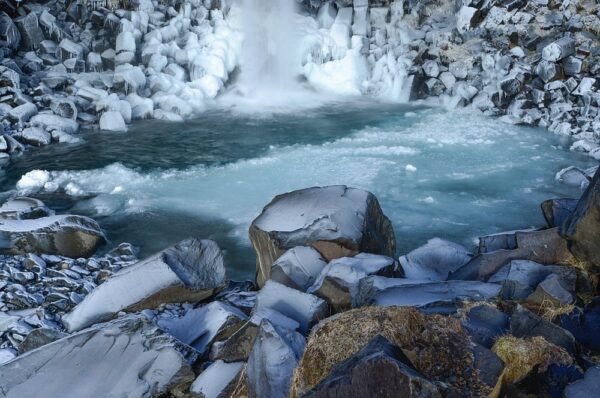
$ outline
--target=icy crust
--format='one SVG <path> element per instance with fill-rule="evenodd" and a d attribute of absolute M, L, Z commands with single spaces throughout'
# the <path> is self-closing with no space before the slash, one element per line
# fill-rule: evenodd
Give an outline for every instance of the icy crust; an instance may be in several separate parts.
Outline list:
<path fill-rule="evenodd" d="M 243 369 L 244 363 L 242 362 L 226 363 L 218 359 L 198 376 L 190 388 L 190 392 L 198 395 L 204 398 L 216 398 L 221 397 L 226 388 L 233 382 Z"/>
<path fill-rule="evenodd" d="M 434 281 L 443 281 L 447 279 L 450 273 L 455 271 L 459 268 L 467 263 L 471 260 L 471 255 L 465 247 L 439 238 L 433 238 L 428 241 L 427 244 L 412 251 L 399 259 L 406 278 L 413 279 L 426 279 Z"/>
<path fill-rule="evenodd" d="M 29 220 L 0 220 L 0 251 L 7 254 L 42 253 L 63 255 L 69 257 L 88 257 L 92 255 L 100 244 L 106 241 L 105 237 L 99 225 L 93 220 L 87 217 L 72 215 L 58 215 Z"/>
<path fill-rule="evenodd" d="M 17 398 L 43 396 L 49 398 L 114 397 L 150 397 L 162 394 L 179 385 L 191 382 L 194 376 L 190 366 L 197 356 L 193 349 L 182 344 L 163 332 L 143 316 L 129 316 L 106 324 L 101 324 L 69 336 L 24 354 L 0 367 L 0 397 Z"/>
<path fill-rule="evenodd" d="M 357 244 L 361 238 L 370 193 L 362 190 L 339 185 L 340 186 L 316 187 L 300 190 L 277 196 L 266 206 L 261 214 L 253 223 L 254 227 L 272 234 L 280 242 L 282 247 L 292 247 L 301 245 L 306 242 L 313 242 L 321 240 L 332 241 L 339 239 L 347 240 Z"/>
<path fill-rule="evenodd" d="M 110 319 L 119 312 L 153 307 L 163 303 L 193 301 L 199 301 L 212 295 L 214 289 L 224 284 L 225 278 L 225 271 L 220 251 L 214 241 L 189 239 L 120 271 L 93 291 L 71 312 L 64 317 L 63 322 L 69 331 L 76 331 L 92 324 Z"/>
<path fill-rule="evenodd" d="M 191 346 L 201 353 L 205 352 L 208 346 L 219 332 L 223 326 L 227 324 L 230 320 L 244 321 L 248 319 L 246 315 L 238 309 L 232 306 L 216 301 L 199 308 L 188 311 L 185 315 L 179 318 L 163 318 L 158 320 L 157 323 L 160 327 L 182 342 Z"/>
<path fill-rule="evenodd" d="M 445 282 L 437 282 L 413 285 L 406 285 L 391 287 L 380 292 L 371 299 L 371 304 L 378 306 L 396 306 L 409 307 L 407 306 L 421 307 L 436 303 L 449 303 L 460 300 L 484 301 L 497 297 L 501 290 L 501 285 L 492 283 L 486 283 L 475 281 L 447 281 Z"/>

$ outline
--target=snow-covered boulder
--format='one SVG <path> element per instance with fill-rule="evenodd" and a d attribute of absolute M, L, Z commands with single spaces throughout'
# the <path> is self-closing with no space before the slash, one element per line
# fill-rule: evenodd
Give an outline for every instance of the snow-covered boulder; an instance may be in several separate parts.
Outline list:
<path fill-rule="evenodd" d="M 206 240 L 188 239 L 143 260 L 118 272 L 97 288 L 62 319 L 69 331 L 76 331 L 88 326 L 111 318 L 121 311 L 134 311 L 146 308 L 152 308 L 164 303 L 192 301 L 196 302 L 211 296 L 217 288 L 225 283 L 225 271 L 221 250 L 214 241 Z"/>
<path fill-rule="evenodd" d="M 52 139 L 51 134 L 39 127 L 29 127 L 25 129 L 19 134 L 15 137 L 23 143 L 28 144 L 34 146 L 44 146 L 50 144 Z"/>
<path fill-rule="evenodd" d="M 305 292 L 315 281 L 318 276 L 327 264 L 318 251 L 311 247 L 302 246 L 298 246 L 287 251 L 273 263 L 271 274 L 271 279 L 285 285 Z"/>
<path fill-rule="evenodd" d="M 412 251 L 404 256 L 400 257 L 400 264 L 404 272 L 405 277 L 411 279 L 425 279 L 435 281 L 443 281 L 447 279 L 449 274 L 464 265 L 471 260 L 471 255 L 465 247 L 439 238 L 434 238 L 429 240 L 426 244 Z"/>
<path fill-rule="evenodd" d="M 122 132 L 127 131 L 127 127 L 124 119 L 121 113 L 117 111 L 108 111 L 103 113 L 100 119 L 99 125 L 101 130 L 114 131 L 118 131 Z"/>
<path fill-rule="evenodd" d="M 27 102 L 23 104 L 15 107 L 10 110 L 7 115 L 8 119 L 16 123 L 24 123 L 30 120 L 33 116 L 37 114 L 38 111 L 36 106 L 33 103 Z"/>
<path fill-rule="evenodd" d="M 361 253 L 354 257 L 346 257 L 333 260 L 324 268 L 313 285 L 307 291 L 325 299 L 336 312 L 346 311 L 350 309 L 357 294 L 360 280 L 370 275 L 376 275 L 393 277 L 396 270 L 396 263 L 394 259 L 385 256 Z"/>
<path fill-rule="evenodd" d="M 91 256 L 101 243 L 105 243 L 105 237 L 98 224 L 90 218 L 74 215 L 62 215 L 39 218 L 31 220 L 0 220 L 0 251 L 6 254 L 20 254 L 33 253 L 56 254 L 74 258 Z"/>
<path fill-rule="evenodd" d="M 215 301 L 204 306 L 190 310 L 184 316 L 177 318 L 166 317 L 158 320 L 157 324 L 163 329 L 182 342 L 195 348 L 199 353 L 203 353 L 210 345 L 215 337 L 226 328 L 234 324 L 248 319 L 246 315 L 238 309 L 219 301 Z"/>
<path fill-rule="evenodd" d="M 248 387 L 251 396 L 256 397 L 284 398 L 288 396 L 292 380 L 293 373 L 304 351 L 305 341 L 303 336 L 297 332 L 272 325 L 268 320 L 263 320 L 260 325 L 257 338 L 249 358 L 247 367 Z"/>
<path fill-rule="evenodd" d="M 160 330 L 151 322 L 140 316 L 130 316 L 106 324 L 98 325 L 45 345 L 22 355 L 0 367 L 0 389 L 3 397 L 18 398 L 39 396 L 42 391 L 43 396 L 48 398 L 115 397 L 156 397 L 189 383 L 195 378 L 190 365 L 198 356 L 193 349 L 182 344 Z"/>
<path fill-rule="evenodd" d="M 302 331 L 307 331 L 314 324 L 328 315 L 328 307 L 325 301 L 311 294 L 303 293 L 273 281 L 269 280 L 257 295 L 254 312 L 267 308 L 277 311 L 290 318 L 298 322 Z"/>
<path fill-rule="evenodd" d="M 25 219 L 34 219 L 54 215 L 54 212 L 50 209 L 41 201 L 35 198 L 23 197 L 17 197 L 7 201 L 0 206 L 0 219 L 10 219 L 14 220 Z"/>
<path fill-rule="evenodd" d="M 297 246 L 312 246 L 328 261 L 337 258 L 350 256 L 363 252 L 387 255 L 391 257 L 395 256 L 395 237 L 392 225 L 388 218 L 384 215 L 376 198 L 372 193 L 363 190 L 341 186 L 328 186 L 311 188 L 295 191 L 277 196 L 266 206 L 250 227 L 250 239 L 257 253 L 257 283 L 261 287 L 269 277 L 273 262 L 287 250 Z"/>
<path fill-rule="evenodd" d="M 47 130 L 54 130 L 56 129 L 61 130 L 69 134 L 72 134 L 77 132 L 79 128 L 79 124 L 74 120 L 56 115 L 52 114 L 42 114 L 38 114 L 34 116 L 30 119 L 30 125 L 41 127 Z"/>

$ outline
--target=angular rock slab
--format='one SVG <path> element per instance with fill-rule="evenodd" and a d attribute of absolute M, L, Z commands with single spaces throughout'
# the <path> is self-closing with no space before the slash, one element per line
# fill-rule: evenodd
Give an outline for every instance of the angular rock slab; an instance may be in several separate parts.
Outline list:
<path fill-rule="evenodd" d="M 439 238 L 432 238 L 425 245 L 418 248 L 403 256 L 399 260 L 406 278 L 411 279 L 426 279 L 434 281 L 443 281 L 447 279 L 450 273 L 455 271 L 459 268 L 467 263 L 471 260 L 471 255 L 465 247 Z"/>
<path fill-rule="evenodd" d="M 239 379 L 244 367 L 244 363 L 240 362 L 228 363 L 219 360 L 212 364 L 197 377 L 190 388 L 190 392 L 195 396 L 206 398 L 223 398 L 230 397 Z"/>
<path fill-rule="evenodd" d="M 17 197 L 7 201 L 0 206 L 0 219 L 11 219 L 15 220 L 22 219 L 34 219 L 54 215 L 54 212 L 50 209 L 41 201 L 35 198 L 23 197 Z"/>
<path fill-rule="evenodd" d="M 296 246 L 311 246 L 318 250 L 327 261 L 341 257 L 352 256 L 360 252 L 381 254 L 393 257 L 395 253 L 395 236 L 391 222 L 383 213 L 375 196 L 370 192 L 344 186 L 328 186 L 308 188 L 276 196 L 252 223 L 249 231 L 250 239 L 257 253 L 257 284 L 262 287 L 269 277 L 273 262 L 287 250 Z"/>
<path fill-rule="evenodd" d="M 600 271 L 600 168 L 596 173 L 590 184 L 582 196 L 571 216 L 567 219 L 561 229 L 561 235 L 568 240 L 570 244 L 569 248 L 576 257 L 590 264 L 596 271 Z"/>
<path fill-rule="evenodd" d="M 273 263 L 271 274 L 271 279 L 290 287 L 295 288 L 301 291 L 305 291 L 312 285 L 319 274 L 327 264 L 318 251 L 311 247 L 299 246 L 291 249 L 287 251 Z"/>
<path fill-rule="evenodd" d="M 139 316 L 129 316 L 112 322 L 95 326 L 51 343 L 22 355 L 0 367 L 0 396 L 8 398 L 36 397 L 41 394 L 46 398 L 117 397 L 150 397 L 157 396 L 181 385 L 189 383 L 195 378 L 189 364 L 197 358 L 194 350 L 180 343 L 160 330 L 146 318 Z"/>
<path fill-rule="evenodd" d="M 69 331 L 76 331 L 93 324 L 110 319 L 121 311 L 135 311 L 147 308 L 152 308 L 164 303 L 184 302 L 188 301 L 197 302 L 211 296 L 215 290 L 225 283 L 225 269 L 220 248 L 214 241 L 206 240 L 188 239 L 128 267 L 124 268 L 95 289 L 62 320 Z"/>
<path fill-rule="evenodd" d="M 564 394 L 565 398 L 583 398 L 596 397 L 600 391 L 600 366 L 596 366 L 587 370 L 582 380 L 579 380 L 571 384 L 565 389 Z"/>
<path fill-rule="evenodd" d="M 338 397 L 369 398 L 374 396 L 381 397 L 443 397 L 436 385 L 427 379 L 414 369 L 410 361 L 399 348 L 380 335 L 373 339 L 359 352 L 335 366 L 329 375 L 311 390 L 302 396 L 305 398 Z"/>
<path fill-rule="evenodd" d="M 600 351 L 600 297 L 596 297 L 581 310 L 577 307 L 572 313 L 560 316 L 560 326 L 571 333 L 582 345 L 596 351 Z"/>
<path fill-rule="evenodd" d="M 106 239 L 99 225 L 93 220 L 89 218 L 75 215 L 59 215 L 30 220 L 0 220 L 0 252 L 7 254 L 21 254 L 32 253 L 55 254 L 73 258 L 90 257 Z"/>
<path fill-rule="evenodd" d="M 557 227 L 561 227 L 564 223 L 571 215 L 575 209 L 578 203 L 578 199 L 552 199 L 544 201 L 541 205 L 542 211 L 547 223 L 550 228 Z"/>

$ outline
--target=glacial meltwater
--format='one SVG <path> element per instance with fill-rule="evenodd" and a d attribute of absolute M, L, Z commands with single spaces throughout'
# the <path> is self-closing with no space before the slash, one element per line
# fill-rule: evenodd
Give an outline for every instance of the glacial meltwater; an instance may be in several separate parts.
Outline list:
<path fill-rule="evenodd" d="M 366 101 L 362 102 L 340 102 L 290 112 L 257 114 L 240 113 L 230 108 L 209 110 L 197 119 L 179 123 L 144 121 L 133 124 L 127 133 L 84 132 L 82 144 L 50 146 L 22 156 L 5 169 L 1 189 L 8 195 L 19 193 L 38 197 L 59 212 L 88 215 L 99 221 L 111 240 L 106 250 L 125 240 L 139 247 L 142 257 L 189 236 L 214 239 L 225 249 L 229 276 L 235 279 L 252 278 L 254 271 L 254 255 L 247 237 L 247 227 L 274 195 L 304 187 L 340 184 L 363 188 L 373 192 L 394 224 L 399 253 L 404 253 L 437 236 L 472 247 L 477 236 L 527 226 L 540 226 L 544 223 L 539 204 L 550 197 L 580 196 L 581 189 L 560 184 L 553 179 L 557 171 L 569 165 L 588 167 L 593 164 L 587 157 L 568 151 L 569 142 L 541 129 L 518 127 L 472 113 Z"/>

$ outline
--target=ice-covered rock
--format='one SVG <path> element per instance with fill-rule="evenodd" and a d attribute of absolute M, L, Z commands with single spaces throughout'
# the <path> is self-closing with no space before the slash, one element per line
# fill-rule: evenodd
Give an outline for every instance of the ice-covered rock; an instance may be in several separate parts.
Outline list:
<path fill-rule="evenodd" d="M 42 390 L 45 397 L 79 398 L 83 396 L 106 397 L 158 396 L 190 383 L 195 377 L 190 365 L 196 358 L 194 350 L 180 343 L 160 330 L 152 323 L 143 317 L 137 316 L 130 316 L 106 324 L 102 324 L 71 335 L 24 354 L 1 366 L 0 388 L 3 397 L 29 397 L 38 396 Z M 82 365 L 87 371 L 82 372 Z"/>
<path fill-rule="evenodd" d="M 207 368 L 195 379 L 190 388 L 191 393 L 204 398 L 223 398 L 231 396 L 237 383 L 244 367 L 244 363 L 240 362 L 226 363 L 218 359 Z"/>
<path fill-rule="evenodd" d="M 112 318 L 120 311 L 133 311 L 155 307 L 164 303 L 192 301 L 196 302 L 211 296 L 215 290 L 225 283 L 225 271 L 221 251 L 215 242 L 207 240 L 188 239 L 143 260 L 118 272 L 97 288 L 63 318 L 63 322 L 70 331 L 80 330 L 86 326 Z"/>
<path fill-rule="evenodd" d="M 395 238 L 392 224 L 383 213 L 375 196 L 369 192 L 344 186 L 330 186 L 319 188 L 310 188 L 292 192 L 277 196 L 263 210 L 260 216 L 255 219 L 250 228 L 250 239 L 257 253 L 257 282 L 261 287 L 269 277 L 273 262 L 287 250 L 297 246 L 313 246 L 327 260 L 348 256 L 363 252 L 395 256 Z"/>
<path fill-rule="evenodd" d="M 315 281 L 321 271 L 326 267 L 327 263 L 318 251 L 311 247 L 302 246 L 298 246 L 287 251 L 273 263 L 270 278 L 275 281 L 285 285 L 305 292 Z"/>
<path fill-rule="evenodd" d="M 52 139 L 51 134 L 39 127 L 30 127 L 23 130 L 20 134 L 16 136 L 21 142 L 34 146 L 42 146 L 50 144 Z"/>
<path fill-rule="evenodd" d="M 545 61 L 554 62 L 560 61 L 575 52 L 575 39 L 566 36 L 549 44 L 542 49 L 542 57 Z"/>
<path fill-rule="evenodd" d="M 600 366 L 595 366 L 588 369 L 585 374 L 584 379 L 575 382 L 567 386 L 564 392 L 564 398 L 584 398 L 591 397 L 597 394 L 600 390 Z"/>
<path fill-rule="evenodd" d="M 151 98 L 144 98 L 132 93 L 128 95 L 125 99 L 130 105 L 131 109 L 131 113 L 132 119 L 147 119 L 152 117 L 153 112 L 154 108 L 154 104 Z"/>
<path fill-rule="evenodd" d="M 578 168 L 573 166 L 568 167 L 563 169 L 557 173 L 555 177 L 556 181 L 569 185 L 583 188 L 584 190 L 589 185 L 590 179 L 587 175 L 584 170 Z"/>
<path fill-rule="evenodd" d="M 108 111 L 103 113 L 100 119 L 99 125 L 101 130 L 114 131 L 118 131 L 122 132 L 127 131 L 127 127 L 124 119 L 121 113 L 117 111 Z"/>
<path fill-rule="evenodd" d="M 456 18 L 457 19 L 456 24 L 457 28 L 460 33 L 463 33 L 473 28 L 479 20 L 480 16 L 479 10 L 477 8 L 466 6 L 462 6 L 457 13 Z"/>
<path fill-rule="evenodd" d="M 465 247 L 454 243 L 437 238 L 432 238 L 426 244 L 416 249 L 404 256 L 400 257 L 400 264 L 404 272 L 404 276 L 409 279 L 418 279 L 422 280 L 426 279 L 434 281 L 443 281 L 447 279 L 449 274 L 464 265 L 471 260 L 471 255 Z"/>
<path fill-rule="evenodd" d="M 54 211 L 50 209 L 41 201 L 35 198 L 23 197 L 17 197 L 4 202 L 0 208 L 0 219 L 11 219 L 15 220 L 26 219 L 34 219 L 54 215 Z"/>
<path fill-rule="evenodd" d="M 259 311 L 265 308 L 273 309 L 298 322 L 302 331 L 307 331 L 314 324 L 328 315 L 328 307 L 325 301 L 311 294 L 303 293 L 273 281 L 268 280 L 257 296 L 254 312 Z"/>
<path fill-rule="evenodd" d="M 215 337 L 226 328 L 232 324 L 247 320 L 247 316 L 237 308 L 218 301 L 216 301 L 200 307 L 190 310 L 183 316 L 178 318 L 164 317 L 157 322 L 160 327 L 182 342 L 193 347 L 200 353 L 205 352 L 212 342 Z"/>
<path fill-rule="evenodd" d="M 248 388 L 251 397 L 262 397 L 283 398 L 288 397 L 294 371 L 304 351 L 305 340 L 303 336 L 297 332 L 272 325 L 268 320 L 263 320 L 260 325 L 256 340 L 247 364 Z"/>
<path fill-rule="evenodd" d="M 541 206 L 545 218 L 550 228 L 561 227 L 568 218 L 572 214 L 578 203 L 578 199 L 551 199 L 543 202 Z"/>
<path fill-rule="evenodd" d="M 0 11 L 0 39 L 6 43 L 9 48 L 15 49 L 18 47 L 21 37 L 18 29 L 8 14 L 7 15 L 4 11 Z"/>
<path fill-rule="evenodd" d="M 42 31 L 39 26 L 38 18 L 36 12 L 31 12 L 26 15 L 16 18 L 14 22 L 20 32 L 21 42 L 20 42 L 23 47 L 28 50 L 34 50 L 38 48 L 40 43 L 45 39 Z"/>
<path fill-rule="evenodd" d="M 63 255 L 74 258 L 91 256 L 100 244 L 105 243 L 105 237 L 98 224 L 90 218 L 73 215 L 62 215 L 45 217 L 31 220 L 0 220 L 0 251 L 11 254 L 39 253 Z"/>
<path fill-rule="evenodd" d="M 16 123 L 24 123 L 28 121 L 35 115 L 38 113 L 38 109 L 32 102 L 27 102 L 23 104 L 15 107 L 10 110 L 7 115 L 9 119 Z"/>
<path fill-rule="evenodd" d="M 79 124 L 74 120 L 56 115 L 43 113 L 41 113 L 32 117 L 30 120 L 31 125 L 41 127 L 47 130 L 56 130 L 56 129 L 64 131 L 69 134 L 72 134 L 77 132 L 79 128 Z"/>
<path fill-rule="evenodd" d="M 396 262 L 392 258 L 379 255 L 361 253 L 353 257 L 346 257 L 333 260 L 324 268 L 313 285 L 307 291 L 325 299 L 336 312 L 347 310 L 351 308 L 358 293 L 359 285 L 360 280 L 369 275 L 394 276 L 396 269 Z"/>

